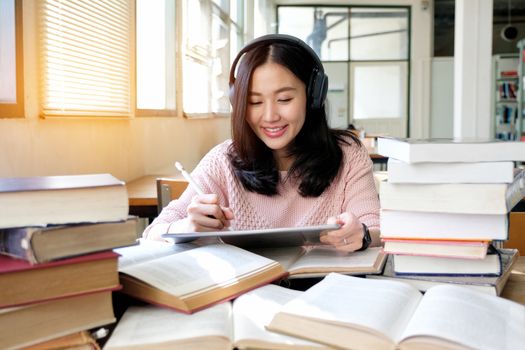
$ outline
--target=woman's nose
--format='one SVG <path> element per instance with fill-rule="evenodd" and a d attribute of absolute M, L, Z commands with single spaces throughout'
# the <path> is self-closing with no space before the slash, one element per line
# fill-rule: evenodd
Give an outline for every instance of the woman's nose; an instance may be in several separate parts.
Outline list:
<path fill-rule="evenodd" d="M 269 102 L 265 104 L 263 119 L 268 122 L 275 121 L 280 119 L 280 116 L 278 111 L 277 104 L 272 102 Z"/>

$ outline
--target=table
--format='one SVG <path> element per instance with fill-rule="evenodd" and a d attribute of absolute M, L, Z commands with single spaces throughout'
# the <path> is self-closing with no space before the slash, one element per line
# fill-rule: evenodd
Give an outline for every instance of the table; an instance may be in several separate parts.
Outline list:
<path fill-rule="evenodd" d="M 178 175 L 153 174 L 155 175 L 146 175 L 126 183 L 128 193 L 129 205 L 129 214 L 138 216 L 142 218 L 148 218 L 150 222 L 158 215 L 157 204 L 157 196 L 156 179 L 162 177 L 172 177 L 177 178 L 180 176 Z"/>
<path fill-rule="evenodd" d="M 501 296 L 504 298 L 512 300 L 521 304 L 525 305 L 525 256 L 520 256 L 513 269 L 510 276 L 508 281 L 503 290 Z"/>

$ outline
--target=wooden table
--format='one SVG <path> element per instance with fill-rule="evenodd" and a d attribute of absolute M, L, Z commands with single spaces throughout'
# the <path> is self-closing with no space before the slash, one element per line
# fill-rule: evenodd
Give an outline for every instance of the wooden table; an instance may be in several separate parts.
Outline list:
<path fill-rule="evenodd" d="M 520 256 L 512 271 L 508 281 L 505 287 L 502 292 L 501 296 L 519 303 L 525 305 L 525 256 Z"/>
<path fill-rule="evenodd" d="M 157 196 L 156 179 L 162 177 L 169 177 L 178 178 L 180 175 L 166 175 L 159 174 L 157 175 L 146 175 L 131 181 L 126 184 L 129 201 L 129 214 L 147 218 L 151 221 L 153 219 L 158 215 L 157 204 Z"/>

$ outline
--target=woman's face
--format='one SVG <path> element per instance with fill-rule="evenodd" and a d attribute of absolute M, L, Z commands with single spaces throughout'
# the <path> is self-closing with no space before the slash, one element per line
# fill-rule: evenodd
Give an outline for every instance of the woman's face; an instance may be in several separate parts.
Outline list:
<path fill-rule="evenodd" d="M 256 135 L 272 150 L 281 170 L 287 170 L 293 159 L 286 159 L 286 151 L 288 147 L 300 131 L 305 121 L 306 107 L 306 85 L 289 70 L 278 63 L 268 62 L 254 69 L 249 89 L 246 118 L 248 123 Z"/>

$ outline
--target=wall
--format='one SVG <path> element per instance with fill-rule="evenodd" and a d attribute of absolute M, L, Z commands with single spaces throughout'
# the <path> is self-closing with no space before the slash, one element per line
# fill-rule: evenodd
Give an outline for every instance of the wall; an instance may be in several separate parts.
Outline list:
<path fill-rule="evenodd" d="M 38 33 L 36 29 L 35 2 L 24 1 L 24 44 L 25 118 L 15 119 L 0 119 L 0 177 L 12 177 L 107 172 L 112 174 L 123 180 L 128 181 L 146 174 L 167 174 L 174 173 L 172 166 L 175 160 L 179 160 L 189 169 L 193 169 L 200 159 L 211 147 L 230 137 L 230 118 L 220 118 L 189 120 L 184 118 L 166 117 L 161 118 L 145 117 L 122 120 L 104 120 L 75 118 L 39 119 L 39 102 L 38 81 L 39 77 L 37 43 Z"/>

